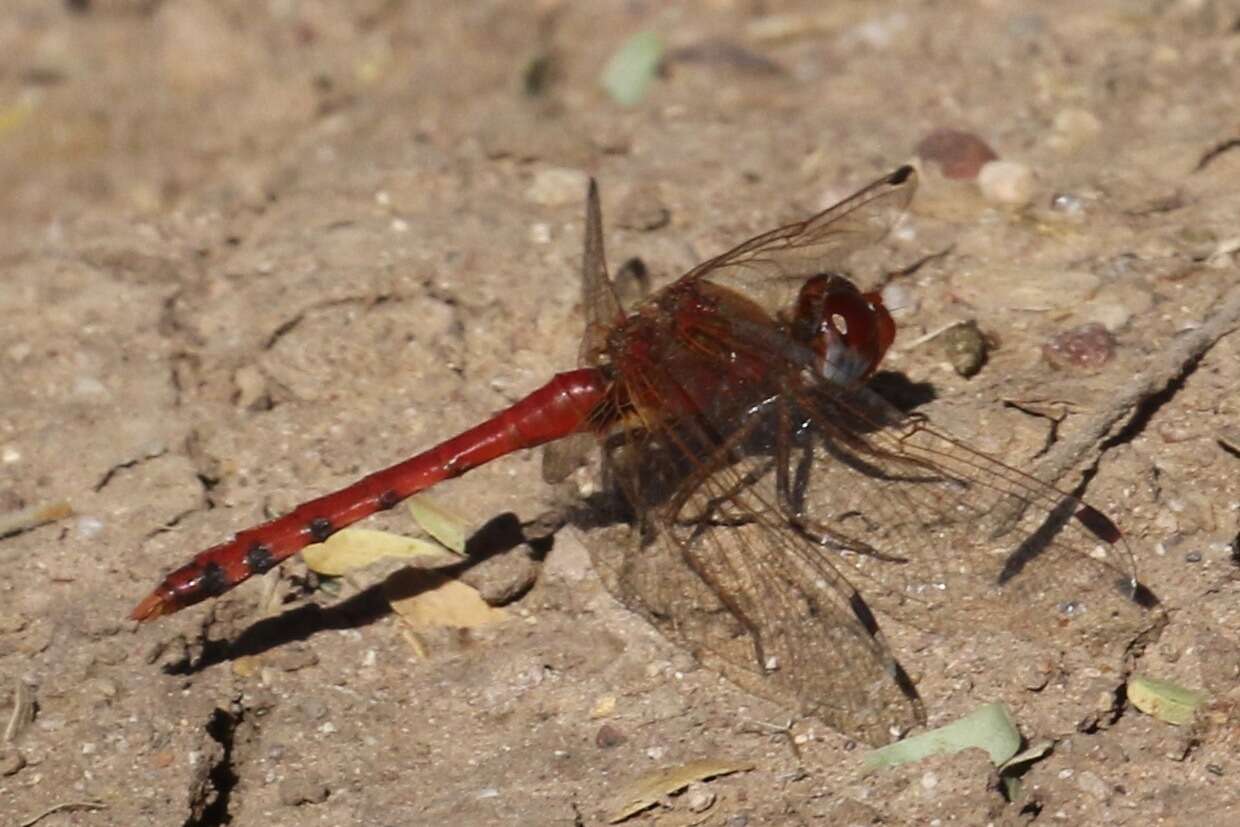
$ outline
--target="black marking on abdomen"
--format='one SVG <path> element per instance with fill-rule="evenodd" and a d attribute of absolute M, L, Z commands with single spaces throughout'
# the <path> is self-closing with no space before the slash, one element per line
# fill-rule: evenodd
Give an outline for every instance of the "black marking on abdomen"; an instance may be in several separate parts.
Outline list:
<path fill-rule="evenodd" d="M 248 548 L 245 557 L 245 563 L 252 574 L 262 574 L 270 570 L 276 563 L 268 545 L 257 541 Z"/>
<path fill-rule="evenodd" d="M 388 489 L 380 494 L 377 500 L 377 505 L 380 510 L 387 510 L 392 508 L 398 504 L 402 499 L 398 492 L 393 489 Z"/>
<path fill-rule="evenodd" d="M 201 593 L 207 596 L 217 596 L 227 591 L 231 584 L 227 575 L 223 568 L 217 562 L 209 562 L 203 569 L 202 574 L 198 582 L 198 587 Z"/>
<path fill-rule="evenodd" d="M 334 531 L 331 521 L 325 517 L 316 517 L 310 521 L 307 527 L 307 531 L 314 542 L 322 542 L 328 538 Z"/>

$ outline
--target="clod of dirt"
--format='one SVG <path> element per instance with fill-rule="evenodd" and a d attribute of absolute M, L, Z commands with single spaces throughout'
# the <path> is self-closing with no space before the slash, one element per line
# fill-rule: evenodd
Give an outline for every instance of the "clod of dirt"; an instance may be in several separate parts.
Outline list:
<path fill-rule="evenodd" d="M 988 346 L 986 339 L 975 322 L 970 320 L 951 328 L 943 334 L 942 343 L 947 359 L 957 374 L 963 377 L 971 377 L 978 373 L 987 360 Z"/>
<path fill-rule="evenodd" d="M 295 778 L 283 781 L 279 786 L 279 801 L 286 806 L 300 806 L 306 804 L 318 804 L 324 802 L 330 796 L 330 791 L 326 784 L 316 779 L 308 778 Z"/>
<path fill-rule="evenodd" d="M 941 127 L 931 132 L 916 145 L 915 153 L 924 161 L 937 163 L 944 177 L 954 179 L 974 179 L 985 164 L 1000 157 L 982 138 L 973 133 Z"/>
<path fill-rule="evenodd" d="M 22 769 L 26 764 L 24 756 L 17 749 L 6 749 L 0 752 L 0 777 L 6 777 L 14 775 Z"/>
<path fill-rule="evenodd" d="M 603 724 L 596 733 L 595 740 L 596 745 L 602 749 L 608 749 L 621 745 L 627 741 L 627 737 L 617 728 L 609 724 Z"/>
<path fill-rule="evenodd" d="M 1092 322 L 1062 332 L 1043 345 L 1042 352 L 1044 357 L 1052 367 L 1059 369 L 1070 369 L 1091 371 L 1099 369 L 1113 358 L 1116 341 L 1114 337 L 1102 324 Z"/>
<path fill-rule="evenodd" d="M 639 184 L 630 191 L 620 204 L 616 216 L 617 226 L 638 231 L 652 231 L 667 225 L 670 221 L 670 211 L 661 198 L 656 187 L 648 184 Z"/>

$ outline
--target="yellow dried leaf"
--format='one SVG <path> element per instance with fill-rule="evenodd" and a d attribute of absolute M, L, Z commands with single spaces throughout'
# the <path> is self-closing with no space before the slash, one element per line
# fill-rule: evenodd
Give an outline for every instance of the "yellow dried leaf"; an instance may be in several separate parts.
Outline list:
<path fill-rule="evenodd" d="M 706 759 L 648 773 L 631 782 L 615 795 L 610 806 L 609 823 L 617 823 L 657 803 L 661 798 L 684 789 L 694 782 L 737 772 L 753 769 L 753 763 Z"/>
<path fill-rule="evenodd" d="M 377 530 L 350 528 L 334 534 L 324 542 L 306 547 L 301 554 L 308 567 L 319 574 L 338 576 L 369 565 L 382 558 L 443 557 L 444 549 L 432 542 Z"/>
<path fill-rule="evenodd" d="M 459 581 L 428 570 L 405 569 L 392 575 L 383 585 L 384 594 L 395 612 L 414 629 L 438 626 L 443 627 L 470 628 L 507 620 L 508 613 L 487 604 L 475 589 Z"/>

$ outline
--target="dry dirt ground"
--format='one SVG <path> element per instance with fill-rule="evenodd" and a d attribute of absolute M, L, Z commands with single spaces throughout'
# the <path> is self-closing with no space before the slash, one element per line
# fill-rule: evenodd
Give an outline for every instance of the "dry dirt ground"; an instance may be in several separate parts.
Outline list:
<path fill-rule="evenodd" d="M 648 770 L 702 759 L 744 761 L 753 769 L 704 783 L 633 818 L 641 824 L 1240 824 L 1233 697 L 1240 663 L 1240 606 L 1234 559 L 1240 498 L 1240 335 L 1209 327 L 1213 313 L 1235 312 L 1240 204 L 1240 3 L 1208 0 L 897 2 L 495 3 L 293 0 L 6 0 L 0 26 L 0 513 L 68 499 L 74 515 L 0 538 L 0 823 L 44 825 L 563 825 L 603 823 L 615 792 Z M 888 369 L 935 390 L 926 412 L 972 445 L 1047 476 L 1043 453 L 1085 433 L 1059 478 L 1113 516 L 1129 536 L 1142 577 L 1164 602 L 1166 626 L 1111 642 L 1129 650 L 1121 663 L 1063 651 L 1062 666 L 997 660 L 983 627 L 969 646 L 922 645 L 913 656 L 933 727 L 992 700 L 1007 704 L 1028 742 L 1053 739 L 1054 749 L 1026 770 L 1021 800 L 1006 802 L 990 764 L 976 751 L 861 776 L 862 745 L 723 682 L 612 599 L 589 565 L 589 536 L 565 528 L 532 547 L 513 539 L 557 503 L 533 452 L 499 461 L 440 489 L 437 498 L 501 540 L 492 580 L 534 581 L 497 625 L 412 636 L 378 591 L 391 566 L 319 586 L 297 560 L 219 600 L 142 628 L 125 617 L 165 571 L 233 532 L 401 458 L 508 404 L 577 360 L 583 173 L 599 177 L 612 264 L 640 255 L 658 284 L 750 234 L 805 214 L 912 157 L 917 143 L 938 127 L 964 128 L 1035 173 L 1030 203 L 1006 207 L 927 168 L 907 225 L 883 249 L 890 269 L 947 249 L 905 280 L 910 301 Z M 623 108 L 598 88 L 601 68 L 628 35 L 656 30 L 667 44 L 665 67 L 636 105 Z M 1207 691 L 1213 711 L 1193 728 L 1176 728 L 1132 709 L 1122 691 L 1129 669 Z M 1042 346 L 1090 320 L 1115 334 L 1112 358 L 1099 365 L 1049 364 Z M 972 318 L 996 347 L 973 379 L 953 372 L 936 330 Z M 403 510 L 372 523 L 409 532 Z M 33 721 L 8 715 L 32 701 Z"/>

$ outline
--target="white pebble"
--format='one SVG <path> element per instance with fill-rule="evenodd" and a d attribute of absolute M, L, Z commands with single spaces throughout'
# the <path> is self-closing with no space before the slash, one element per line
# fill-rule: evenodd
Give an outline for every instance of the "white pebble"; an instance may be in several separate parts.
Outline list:
<path fill-rule="evenodd" d="M 90 539 L 96 536 L 103 530 L 104 524 L 100 519 L 90 516 L 82 516 L 77 520 L 76 527 L 76 534 L 79 539 Z"/>
<path fill-rule="evenodd" d="M 991 202 L 1015 206 L 1022 206 L 1032 202 L 1035 182 L 1033 172 L 1027 165 L 1015 161 L 995 160 L 985 164 L 978 173 L 977 182 L 983 196 Z"/>
<path fill-rule="evenodd" d="M 73 387 L 73 393 L 78 396 L 103 396 L 107 394 L 106 386 L 96 377 L 86 376 L 75 380 Z"/>

